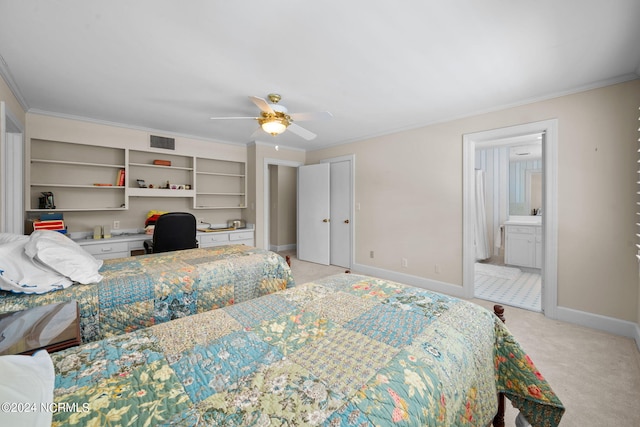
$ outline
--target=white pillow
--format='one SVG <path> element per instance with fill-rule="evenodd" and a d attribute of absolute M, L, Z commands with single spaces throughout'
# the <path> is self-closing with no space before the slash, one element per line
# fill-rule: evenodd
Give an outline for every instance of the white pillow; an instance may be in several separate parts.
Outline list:
<path fill-rule="evenodd" d="M 55 379 L 55 373 L 52 361 L 46 350 L 37 351 L 33 356 L 14 355 L 0 356 L 0 400 L 10 410 L 0 410 L 0 426 L 43 426 L 50 427 L 52 422 L 52 411 L 43 409 L 52 408 Z M 37 409 L 28 411 L 19 405 L 30 404 L 29 409 Z M 16 412 L 11 411 L 13 408 Z"/>
<path fill-rule="evenodd" d="M 73 284 L 71 280 L 58 272 L 36 262 L 25 254 L 25 245 L 29 240 L 27 235 L 25 239 L 18 239 L 5 243 L 0 244 L 0 289 L 17 293 L 35 293 L 40 294 L 65 288 Z"/>
<path fill-rule="evenodd" d="M 10 233 L 0 233 L 0 244 L 1 244 L 18 241 L 23 241 L 25 244 L 29 237 L 30 236 L 17 234 Z"/>
<path fill-rule="evenodd" d="M 103 263 L 84 250 L 75 242 L 59 232 L 48 230 L 37 230 L 31 234 L 29 240 L 25 246 L 25 253 L 30 257 L 39 261 L 45 265 L 74 281 L 84 284 L 96 283 L 101 281 L 102 277 L 98 272 Z"/>

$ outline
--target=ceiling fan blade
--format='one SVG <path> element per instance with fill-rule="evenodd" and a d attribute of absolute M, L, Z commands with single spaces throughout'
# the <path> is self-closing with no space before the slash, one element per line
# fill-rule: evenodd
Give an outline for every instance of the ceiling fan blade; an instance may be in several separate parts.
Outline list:
<path fill-rule="evenodd" d="M 317 135 L 305 129 L 294 123 L 291 123 L 286 129 L 297 135 L 307 140 L 313 140 Z"/>
<path fill-rule="evenodd" d="M 266 113 L 272 114 L 276 113 L 274 111 L 269 104 L 265 99 L 253 96 L 249 96 L 249 97 L 260 110 Z"/>
<path fill-rule="evenodd" d="M 326 111 L 322 112 L 311 112 L 295 113 L 290 115 L 291 119 L 295 121 L 303 121 L 322 120 L 326 120 L 331 118 L 334 116 L 330 112 Z"/>
<path fill-rule="evenodd" d="M 249 139 L 253 141 L 262 136 L 263 138 L 266 134 L 267 136 L 266 132 L 263 131 L 261 127 L 258 127 L 252 134 Z"/>
<path fill-rule="evenodd" d="M 241 119 L 251 119 L 256 120 L 259 118 L 255 117 L 212 117 L 209 119 L 214 120 L 227 120 L 232 119 L 230 120 Z"/>

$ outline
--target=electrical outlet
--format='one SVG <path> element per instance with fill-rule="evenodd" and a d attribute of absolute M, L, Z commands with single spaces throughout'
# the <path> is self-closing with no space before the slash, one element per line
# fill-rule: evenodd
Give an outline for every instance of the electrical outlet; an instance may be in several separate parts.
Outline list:
<path fill-rule="evenodd" d="M 406 258 L 402 258 L 401 263 L 402 267 L 407 268 L 408 266 L 408 260 Z"/>
<path fill-rule="evenodd" d="M 113 221 L 113 227 L 112 227 L 114 230 L 118 230 L 120 227 L 120 221 L 116 220 L 117 221 Z"/>
<path fill-rule="evenodd" d="M 370 251 L 370 258 L 374 258 L 374 251 Z"/>
<path fill-rule="evenodd" d="M 434 267 L 434 271 L 436 274 L 440 274 L 441 270 L 440 271 L 440 266 L 437 264 L 435 264 Z"/>

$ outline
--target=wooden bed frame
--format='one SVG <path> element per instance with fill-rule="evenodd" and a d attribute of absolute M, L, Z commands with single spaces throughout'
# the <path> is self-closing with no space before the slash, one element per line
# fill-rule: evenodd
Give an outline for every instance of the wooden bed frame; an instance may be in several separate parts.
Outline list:
<path fill-rule="evenodd" d="M 503 393 L 498 393 L 498 411 L 492 422 L 493 427 L 505 427 L 505 397 Z M 504 306 L 497 304 L 493 306 L 495 316 L 496 315 L 502 322 L 505 322 L 504 313 Z"/>
<path fill-rule="evenodd" d="M 492 422 L 492 427 L 505 427 L 505 397 L 503 393 L 498 393 L 498 411 Z M 504 313 L 504 307 L 496 303 L 493 307 L 495 315 L 503 322 L 505 322 Z M 287 255 L 285 258 L 287 264 L 291 267 L 291 258 Z M 345 273 L 350 273 L 350 270 L 346 270 Z"/>

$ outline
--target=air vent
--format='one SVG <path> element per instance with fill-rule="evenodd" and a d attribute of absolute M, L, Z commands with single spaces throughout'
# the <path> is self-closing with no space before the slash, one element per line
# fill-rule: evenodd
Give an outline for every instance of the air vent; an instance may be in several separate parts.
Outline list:
<path fill-rule="evenodd" d="M 171 150 L 175 150 L 175 139 L 173 138 L 164 137 L 152 135 L 150 137 L 150 147 L 154 148 L 158 148 Z"/>

